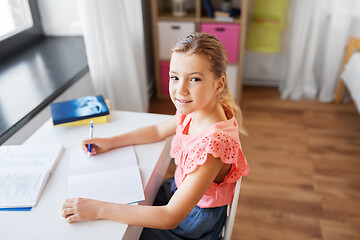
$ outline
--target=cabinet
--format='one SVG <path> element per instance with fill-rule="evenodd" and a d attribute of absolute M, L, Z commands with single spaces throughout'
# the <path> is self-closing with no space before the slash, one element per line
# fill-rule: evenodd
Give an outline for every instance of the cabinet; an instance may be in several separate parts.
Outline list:
<path fill-rule="evenodd" d="M 228 57 L 228 62 L 231 64 L 236 64 L 238 61 L 239 43 L 240 25 L 238 24 L 211 23 L 205 22 L 207 23 L 201 23 L 200 26 L 200 30 L 201 32 L 205 32 L 213 35 L 222 42 L 223 45 L 227 53 Z"/>
<path fill-rule="evenodd" d="M 176 41 L 181 38 L 186 37 L 190 32 L 201 31 L 215 35 L 223 44 L 228 55 L 229 61 L 227 72 L 230 90 L 238 103 L 240 103 L 242 90 L 242 80 L 243 64 L 245 49 L 246 33 L 248 6 L 249 0 L 232 0 L 233 7 L 241 8 L 240 16 L 235 17 L 233 21 L 221 21 L 208 17 L 205 7 L 202 0 L 186 0 L 186 15 L 182 17 L 176 17 L 172 15 L 172 0 L 151 0 L 153 38 L 154 60 L 157 93 L 157 97 L 161 99 L 168 98 L 168 80 L 169 62 L 171 54 L 171 49 Z M 221 0 L 210 0 L 215 10 L 220 8 Z"/>

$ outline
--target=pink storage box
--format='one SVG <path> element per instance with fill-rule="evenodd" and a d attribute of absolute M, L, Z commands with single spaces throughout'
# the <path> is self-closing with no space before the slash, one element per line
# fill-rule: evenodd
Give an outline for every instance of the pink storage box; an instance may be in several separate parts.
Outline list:
<path fill-rule="evenodd" d="M 230 63 L 235 63 L 238 61 L 239 39 L 239 35 L 240 25 L 238 24 L 215 23 L 214 23 L 204 23 L 200 24 L 200 30 L 201 32 L 205 32 L 213 35 L 221 41 L 224 46 L 228 56 L 229 62 Z"/>
<path fill-rule="evenodd" d="M 169 75 L 170 65 L 170 61 L 160 61 L 160 65 L 159 63 L 160 69 L 160 75 L 161 89 L 161 93 L 164 95 L 169 95 Z"/>

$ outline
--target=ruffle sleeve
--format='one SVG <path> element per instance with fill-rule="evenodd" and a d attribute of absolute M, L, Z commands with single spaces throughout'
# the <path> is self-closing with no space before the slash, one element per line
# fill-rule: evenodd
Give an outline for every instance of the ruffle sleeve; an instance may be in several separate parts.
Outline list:
<path fill-rule="evenodd" d="M 234 182 L 239 179 L 241 175 L 247 175 L 248 171 L 248 165 L 245 158 L 240 145 L 239 142 L 233 139 L 228 135 L 220 132 L 221 133 L 214 133 L 203 138 L 196 144 L 194 148 L 187 152 L 178 152 L 180 159 L 180 164 L 183 164 L 183 177 L 192 172 L 196 169 L 198 165 L 202 165 L 205 163 L 208 154 L 212 154 L 216 158 L 220 158 L 222 162 L 233 165 L 229 173 L 225 178 L 223 182 L 228 182 L 226 183 Z"/>

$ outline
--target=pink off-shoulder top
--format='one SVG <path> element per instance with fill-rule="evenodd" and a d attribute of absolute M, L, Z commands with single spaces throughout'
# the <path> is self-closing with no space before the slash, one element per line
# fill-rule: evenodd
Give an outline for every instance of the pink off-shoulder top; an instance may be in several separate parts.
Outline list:
<path fill-rule="evenodd" d="M 231 203 L 233 198 L 236 181 L 243 175 L 247 175 L 249 171 L 248 165 L 241 148 L 238 131 L 238 124 L 229 108 L 223 106 L 228 119 L 214 124 L 209 128 L 199 134 L 193 135 L 188 135 L 187 130 L 191 121 L 191 114 L 187 115 L 181 115 L 176 112 L 177 124 L 176 135 L 173 137 L 170 155 L 174 158 L 177 166 L 174 177 L 176 185 L 179 188 L 187 175 L 195 171 L 197 166 L 205 163 L 208 154 L 212 154 L 216 158 L 220 158 L 225 164 L 232 164 L 231 170 L 220 184 L 213 182 L 202 198 L 200 200 L 197 205 L 202 208 L 206 208 L 223 206 Z"/>

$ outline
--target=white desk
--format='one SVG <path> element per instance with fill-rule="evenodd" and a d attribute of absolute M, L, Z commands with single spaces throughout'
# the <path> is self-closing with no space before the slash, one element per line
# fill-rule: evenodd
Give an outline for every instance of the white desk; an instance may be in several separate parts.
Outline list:
<path fill-rule="evenodd" d="M 64 153 L 57 165 L 53 174 L 50 178 L 41 195 L 38 204 L 29 212 L 0 212 L 0 240 L 29 239 L 53 239 L 65 240 L 76 239 L 96 240 L 118 239 L 137 239 L 141 232 L 142 228 L 123 224 L 107 220 L 103 220 L 87 222 L 67 223 L 61 215 L 61 207 L 67 196 L 68 173 L 70 161 L 66 148 L 80 147 L 81 141 L 87 137 L 89 128 L 88 126 L 69 127 L 60 126 L 54 127 L 49 119 L 45 124 L 32 135 L 24 144 L 28 145 L 33 144 L 60 143 L 64 145 L 65 149 Z M 143 185 L 145 189 L 145 201 L 141 204 L 151 205 L 168 166 L 169 160 L 170 138 L 168 140 L 156 143 L 135 146 L 139 166 Z M 169 118 L 169 115 L 150 114 L 118 111 L 112 111 L 109 123 L 105 124 L 99 124 L 94 127 L 94 137 L 107 137 L 126 132 L 141 127 L 154 124 L 160 122 Z"/>

